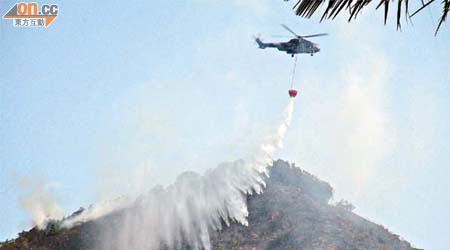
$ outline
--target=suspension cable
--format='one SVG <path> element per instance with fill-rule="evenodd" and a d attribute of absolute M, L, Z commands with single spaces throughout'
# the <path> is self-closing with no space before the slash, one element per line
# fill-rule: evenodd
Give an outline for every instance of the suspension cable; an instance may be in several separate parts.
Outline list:
<path fill-rule="evenodd" d="M 291 81 L 291 89 L 293 89 L 294 80 L 296 68 L 297 58 L 297 54 L 295 54 L 294 66 L 293 69 Z"/>

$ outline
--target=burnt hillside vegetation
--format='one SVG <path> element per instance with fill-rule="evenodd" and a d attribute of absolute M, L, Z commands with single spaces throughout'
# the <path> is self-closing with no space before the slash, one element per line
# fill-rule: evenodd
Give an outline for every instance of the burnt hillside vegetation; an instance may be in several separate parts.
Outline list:
<path fill-rule="evenodd" d="M 229 227 L 224 226 L 222 230 L 213 232 L 211 236 L 212 249 L 225 250 L 231 249 L 254 250 L 317 250 L 321 249 L 350 250 L 405 250 L 414 249 L 411 244 L 392 233 L 382 226 L 371 222 L 357 215 L 352 212 L 353 206 L 348 202 L 342 201 L 334 205 L 329 203 L 333 195 L 332 187 L 309 173 L 282 160 L 276 160 L 270 170 L 270 177 L 266 181 L 267 185 L 263 194 L 248 196 L 249 226 L 244 226 L 233 222 Z M 87 222 L 68 229 L 60 227 L 60 222 L 56 221 L 50 222 L 45 230 L 40 230 L 36 228 L 19 233 L 18 238 L 0 243 L 0 250 L 24 249 L 43 250 L 54 250 L 58 249 L 73 250 L 99 250 L 98 237 L 105 228 L 118 226 L 116 215 L 112 214 L 94 221 Z M 184 244 L 180 249 L 193 249 L 191 246 Z M 160 249 L 167 249 L 162 245 Z"/>

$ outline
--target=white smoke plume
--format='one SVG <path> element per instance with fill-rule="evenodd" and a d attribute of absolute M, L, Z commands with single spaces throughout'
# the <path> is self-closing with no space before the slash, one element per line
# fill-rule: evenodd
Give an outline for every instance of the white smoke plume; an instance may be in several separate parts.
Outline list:
<path fill-rule="evenodd" d="M 52 219 L 60 219 L 63 213 L 62 209 L 58 204 L 54 195 L 51 191 L 52 185 L 43 181 L 28 177 L 20 177 L 17 182 L 23 193 L 19 196 L 19 201 L 23 208 L 30 214 L 32 218 L 31 225 L 32 227 L 36 226 L 41 229 L 45 228 L 47 222 Z"/>
<path fill-rule="evenodd" d="M 265 186 L 264 175 L 268 175 L 267 167 L 273 164 L 272 157 L 275 150 L 281 148 L 283 139 L 291 121 L 293 109 L 293 98 L 290 98 L 289 102 L 283 113 L 283 119 L 275 133 L 266 138 L 266 142 L 261 145 L 260 151 L 253 155 L 252 159 L 225 162 L 201 175 L 194 172 L 185 172 L 178 176 L 174 184 L 164 187 L 155 187 L 149 193 L 142 195 L 132 202 L 127 199 L 121 199 L 117 202 L 91 208 L 85 211 L 80 215 L 65 221 L 65 226 L 69 227 L 80 222 L 94 219 L 126 207 L 121 213 L 118 227 L 111 228 L 104 233 L 100 244 L 102 249 L 158 249 L 161 245 L 165 245 L 172 249 L 180 246 L 183 241 L 188 243 L 196 249 L 211 249 L 209 231 L 221 229 L 223 220 L 227 226 L 232 221 L 248 226 L 248 212 L 245 196 L 263 192 Z"/>

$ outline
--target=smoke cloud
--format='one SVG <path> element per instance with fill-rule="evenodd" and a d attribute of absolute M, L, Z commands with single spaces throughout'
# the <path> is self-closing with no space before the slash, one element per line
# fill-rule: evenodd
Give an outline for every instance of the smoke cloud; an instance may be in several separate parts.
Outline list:
<path fill-rule="evenodd" d="M 65 227 L 70 227 L 80 222 L 92 220 L 120 210 L 120 221 L 118 227 L 110 228 L 102 235 L 101 249 L 156 249 L 165 244 L 170 248 L 178 247 L 185 241 L 197 249 L 202 248 L 207 249 L 211 248 L 209 232 L 213 230 L 220 230 L 223 222 L 228 226 L 232 221 L 247 226 L 248 211 L 245 196 L 263 192 L 265 185 L 264 176 L 268 176 L 268 168 L 272 163 L 272 157 L 275 150 L 282 147 L 282 142 L 291 121 L 294 103 L 291 97 L 288 104 L 283 113 L 282 121 L 274 133 L 266 137 L 264 141 L 250 159 L 225 162 L 201 175 L 195 172 L 187 171 L 178 176 L 175 182 L 167 187 L 157 186 L 146 194 L 139 196 L 135 201 L 124 197 L 86 210 L 78 216 L 69 219 L 64 222 Z"/>
<path fill-rule="evenodd" d="M 23 193 L 19 196 L 19 201 L 22 207 L 30 214 L 32 218 L 31 225 L 32 227 L 36 226 L 41 229 L 45 228 L 47 222 L 51 219 L 58 219 L 62 217 L 63 212 L 56 200 L 54 193 L 52 193 L 52 184 L 47 183 L 43 181 L 34 179 L 29 177 L 20 177 L 17 182 Z"/>

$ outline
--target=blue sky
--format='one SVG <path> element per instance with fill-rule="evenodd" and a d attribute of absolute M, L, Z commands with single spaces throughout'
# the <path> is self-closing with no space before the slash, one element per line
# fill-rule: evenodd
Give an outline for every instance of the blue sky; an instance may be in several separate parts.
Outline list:
<path fill-rule="evenodd" d="M 393 17 L 385 27 L 382 22 L 382 11 L 374 11 L 371 5 L 357 21 L 349 24 L 344 20 L 318 22 L 295 17 L 289 3 L 274 1 L 216 1 L 196 0 L 191 2 L 91 1 L 60 1 L 60 14 L 48 28 L 13 28 L 11 20 L 2 20 L 0 34 L 0 195 L 1 210 L 0 239 L 11 238 L 30 224 L 30 216 L 19 202 L 34 186 L 19 181 L 25 176 L 46 187 L 66 214 L 84 206 L 125 193 L 139 192 L 157 184 L 168 184 L 183 170 L 205 171 L 221 162 L 246 156 L 271 126 L 276 123 L 286 102 L 293 61 L 290 57 L 275 50 L 258 50 L 251 38 L 259 34 L 265 41 L 276 40 L 271 34 L 287 34 L 278 24 L 285 23 L 300 34 L 328 32 L 331 36 L 314 39 L 320 46 L 321 52 L 312 57 L 305 55 L 299 57 L 295 83 L 300 92 L 296 101 L 293 121 L 283 148 L 276 156 L 293 162 L 328 182 L 335 188 L 336 199 L 345 198 L 356 206 L 355 212 L 390 229 L 416 246 L 431 249 L 446 249 L 450 243 L 449 219 L 449 27 L 445 24 L 436 38 L 434 32 L 440 11 L 438 5 L 417 15 L 411 24 L 404 23 L 401 32 L 396 31 Z M 5 14 L 15 1 L 0 1 L 0 11 Z"/>

